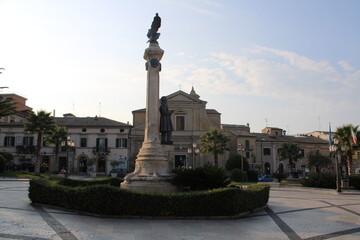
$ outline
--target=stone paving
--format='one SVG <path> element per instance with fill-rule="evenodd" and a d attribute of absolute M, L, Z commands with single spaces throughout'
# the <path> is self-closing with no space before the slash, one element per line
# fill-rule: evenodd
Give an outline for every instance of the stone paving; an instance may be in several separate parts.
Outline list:
<path fill-rule="evenodd" d="M 313 191 L 301 189 L 272 187 L 268 207 L 261 211 L 239 219 L 231 220 L 180 220 L 158 219 L 124 219 L 92 217 L 44 207 L 30 205 L 28 197 L 28 181 L 4 181 L 0 182 L 0 239 L 34 239 L 38 240 L 49 239 L 63 240 L 82 239 L 90 240 L 94 239 L 147 240 L 168 239 L 191 240 L 226 240 L 238 239 L 247 240 L 264 239 L 317 240 L 324 239 L 349 240 L 360 239 L 360 192 L 349 192 L 338 194 L 334 191 L 326 190 L 319 190 Z"/>

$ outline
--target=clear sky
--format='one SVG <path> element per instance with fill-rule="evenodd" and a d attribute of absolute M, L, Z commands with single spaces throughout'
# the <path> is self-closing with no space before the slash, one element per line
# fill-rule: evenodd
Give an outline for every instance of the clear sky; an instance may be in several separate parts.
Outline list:
<path fill-rule="evenodd" d="M 36 110 L 56 111 L 56 117 L 66 113 L 73 113 L 79 117 L 99 115 L 119 121 L 132 123 L 132 111 L 146 106 L 146 74 L 143 53 L 148 46 L 146 35 L 156 12 L 162 19 L 159 42 L 165 53 L 162 60 L 162 71 L 160 75 L 160 96 L 171 94 L 180 89 L 189 93 L 193 86 L 202 99 L 208 102 L 206 107 L 221 112 L 222 123 L 233 124 L 250 124 L 251 132 L 258 132 L 266 126 L 283 128 L 291 134 L 305 133 L 317 130 L 327 130 L 330 121 L 333 129 L 344 124 L 360 125 L 360 1 L 356 0 L 218 0 L 183 0 L 179 1 L 151 0 L 136 1 L 86 0 L 0 0 L 0 66 L 6 69 L 0 76 L 0 86 L 9 86 L 1 93 L 16 93 L 27 98 L 27 105 Z"/>

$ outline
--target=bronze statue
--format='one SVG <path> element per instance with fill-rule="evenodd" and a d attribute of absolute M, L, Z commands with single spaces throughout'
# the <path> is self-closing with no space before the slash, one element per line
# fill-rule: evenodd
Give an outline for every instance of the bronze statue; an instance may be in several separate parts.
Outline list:
<path fill-rule="evenodd" d="M 158 13 L 156 13 L 156 16 L 155 16 L 151 26 L 151 29 L 148 30 L 147 37 L 149 38 L 148 42 L 153 43 L 159 43 L 156 40 L 159 38 L 160 34 L 161 33 L 157 33 L 157 32 L 161 25 L 161 19 L 158 15 Z"/>
<path fill-rule="evenodd" d="M 162 97 L 161 98 L 161 105 L 159 109 L 160 113 L 160 124 L 161 140 L 161 144 L 167 144 L 171 145 L 173 143 L 171 140 L 171 139 L 173 128 L 171 120 L 171 115 L 174 111 L 168 109 L 167 100 L 168 99 L 164 96 Z"/>

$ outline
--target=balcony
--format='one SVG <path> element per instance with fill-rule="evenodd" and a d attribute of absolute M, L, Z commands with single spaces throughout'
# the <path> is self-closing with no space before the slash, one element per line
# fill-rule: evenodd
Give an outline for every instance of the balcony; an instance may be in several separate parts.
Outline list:
<path fill-rule="evenodd" d="M 17 154 L 34 154 L 35 152 L 35 146 L 17 145 L 19 146 L 16 146 L 16 150 Z"/>
<path fill-rule="evenodd" d="M 108 155 L 110 152 L 109 148 L 105 147 L 94 147 L 93 150 L 93 154 L 100 155 Z"/>

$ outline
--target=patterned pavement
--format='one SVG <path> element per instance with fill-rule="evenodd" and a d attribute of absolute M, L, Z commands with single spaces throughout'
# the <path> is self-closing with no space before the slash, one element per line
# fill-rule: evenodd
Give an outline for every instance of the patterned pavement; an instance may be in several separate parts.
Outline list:
<path fill-rule="evenodd" d="M 160 219 L 133 219 L 103 218 L 81 215 L 69 212 L 38 206 L 31 206 L 28 197 L 28 181 L 14 181 L 0 180 L 0 239 L 32 239 L 36 240 L 51 239 L 67 240 L 82 239 L 86 240 L 99 239 L 142 240 L 147 239 L 212 240 L 230 240 L 234 239 L 248 240 L 263 239 L 318 240 L 324 239 L 349 240 L 360 240 L 360 192 L 349 192 L 338 194 L 334 191 L 328 190 L 312 190 L 272 187 L 268 208 L 242 218 L 233 220 L 182 220 Z"/>

